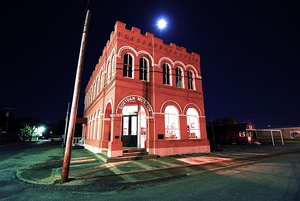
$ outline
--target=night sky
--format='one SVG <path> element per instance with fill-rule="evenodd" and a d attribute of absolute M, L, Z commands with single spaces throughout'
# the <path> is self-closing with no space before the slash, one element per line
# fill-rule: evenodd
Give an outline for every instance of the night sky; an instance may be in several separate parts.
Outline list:
<path fill-rule="evenodd" d="M 82 115 L 83 109 L 84 90 L 92 72 L 113 29 L 116 21 L 125 22 L 128 30 L 133 26 L 141 29 L 141 33 L 149 32 L 162 39 L 167 44 L 172 42 L 179 46 L 186 47 L 187 51 L 200 54 L 206 115 L 207 120 L 229 117 L 236 118 L 239 123 L 251 121 L 256 127 L 265 128 L 269 125 L 273 127 L 300 126 L 300 13 L 300 6 L 299 1 L 279 0 L 199 0 L 195 1 L 183 0 L 157 0 L 99 1 L 93 0 L 91 7 L 91 17 L 88 35 L 86 54 L 84 62 L 78 115 Z M 87 1 L 71 0 L 19 1 L 3 0 L 1 4 L 1 42 L 0 49 L 1 53 L 0 82 L 0 109 L 11 107 L 11 115 L 22 118 L 28 116 L 40 118 L 50 123 L 56 123 L 65 118 L 68 102 L 71 102 L 73 91 Z M 160 31 L 156 25 L 156 21 L 163 16 L 168 22 L 167 28 Z"/>

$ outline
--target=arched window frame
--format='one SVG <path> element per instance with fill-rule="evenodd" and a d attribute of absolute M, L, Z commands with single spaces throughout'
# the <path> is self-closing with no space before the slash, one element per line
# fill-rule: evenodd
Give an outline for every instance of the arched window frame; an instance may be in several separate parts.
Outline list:
<path fill-rule="evenodd" d="M 111 78 L 114 78 L 116 73 L 116 55 L 114 55 L 112 59 L 111 65 L 112 67 Z"/>
<path fill-rule="evenodd" d="M 164 111 L 165 123 L 165 139 L 176 140 L 180 139 L 180 127 L 179 116 L 179 112 L 176 106 L 172 105 L 167 105 Z"/>
<path fill-rule="evenodd" d="M 180 67 L 176 67 L 175 69 L 176 83 L 176 87 L 180 88 L 184 88 L 184 84 L 183 73 L 183 69 Z"/>
<path fill-rule="evenodd" d="M 106 70 L 107 74 L 107 79 L 106 77 L 107 84 L 110 82 L 111 78 L 111 64 L 110 59 L 107 64 Z"/>
<path fill-rule="evenodd" d="M 94 101 L 97 96 L 96 82 L 96 79 L 93 84 L 93 99 Z"/>
<path fill-rule="evenodd" d="M 126 77 L 133 78 L 134 74 L 133 71 L 134 73 L 134 65 L 133 56 L 129 53 L 125 53 L 123 59 L 123 77 Z"/>
<path fill-rule="evenodd" d="M 188 138 L 191 139 L 200 139 L 201 137 L 200 128 L 199 115 L 198 111 L 194 108 L 189 108 L 187 111 L 186 115 L 187 121 L 187 128 Z"/>
<path fill-rule="evenodd" d="M 164 63 L 162 67 L 163 69 L 163 84 L 170 85 L 171 85 L 171 69 L 169 64 L 165 63 Z"/>
<path fill-rule="evenodd" d="M 101 80 L 100 74 L 97 74 L 96 83 L 96 95 L 97 97 L 100 93 L 100 78 Z"/>
<path fill-rule="evenodd" d="M 189 90 L 194 90 L 194 91 L 196 90 L 195 85 L 195 74 L 192 70 L 188 70 L 187 73 L 188 87 Z"/>
<path fill-rule="evenodd" d="M 149 81 L 149 60 L 144 57 L 141 57 L 139 60 L 139 80 L 148 81 Z"/>
<path fill-rule="evenodd" d="M 100 71 L 100 91 L 102 91 L 104 87 L 105 75 L 105 71 L 103 71 L 103 66 Z"/>

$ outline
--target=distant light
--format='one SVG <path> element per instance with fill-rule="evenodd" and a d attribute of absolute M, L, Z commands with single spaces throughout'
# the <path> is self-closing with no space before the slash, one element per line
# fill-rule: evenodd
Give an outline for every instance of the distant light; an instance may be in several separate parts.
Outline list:
<path fill-rule="evenodd" d="M 45 130 L 46 128 L 43 126 L 41 126 L 37 128 L 37 130 L 38 134 L 42 134 Z"/>
<path fill-rule="evenodd" d="M 160 19 L 157 24 L 160 29 L 164 29 L 166 27 L 167 23 L 164 19 Z"/>

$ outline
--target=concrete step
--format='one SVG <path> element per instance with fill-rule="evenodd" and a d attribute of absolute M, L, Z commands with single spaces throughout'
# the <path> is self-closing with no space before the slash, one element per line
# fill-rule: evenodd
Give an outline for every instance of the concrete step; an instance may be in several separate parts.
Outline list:
<path fill-rule="evenodd" d="M 123 151 L 123 156 L 117 157 L 111 157 L 113 158 L 108 157 L 106 153 L 103 153 L 95 154 L 99 159 L 106 163 L 117 162 L 124 161 L 137 160 L 150 159 L 159 157 L 156 155 L 151 154 L 150 156 L 148 153 L 145 149 L 133 148 L 125 148 Z"/>
<path fill-rule="evenodd" d="M 94 162 L 98 161 L 94 158 L 90 157 L 80 157 L 78 158 L 71 158 L 71 159 L 70 163 L 73 164 L 77 164 L 90 162 Z"/>

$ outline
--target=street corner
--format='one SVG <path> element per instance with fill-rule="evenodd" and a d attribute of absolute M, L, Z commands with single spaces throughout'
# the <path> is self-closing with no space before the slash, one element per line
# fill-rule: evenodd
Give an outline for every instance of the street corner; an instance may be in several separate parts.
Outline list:
<path fill-rule="evenodd" d="M 59 171 L 61 170 L 62 164 L 62 160 L 60 157 L 54 158 L 56 157 L 52 157 L 50 161 L 50 158 L 49 160 L 38 163 L 32 165 L 27 168 L 19 170 L 16 172 L 16 176 L 20 179 L 18 180 L 24 181 L 29 183 L 42 184 L 53 184 L 55 180 L 57 180 L 60 175 Z"/>
<path fill-rule="evenodd" d="M 58 168 L 48 169 L 49 168 L 42 170 L 27 169 L 19 170 L 16 173 L 17 178 L 21 181 L 29 183 L 38 184 L 45 184 L 47 185 L 54 184 L 55 181 L 59 178 L 56 172 Z"/>

